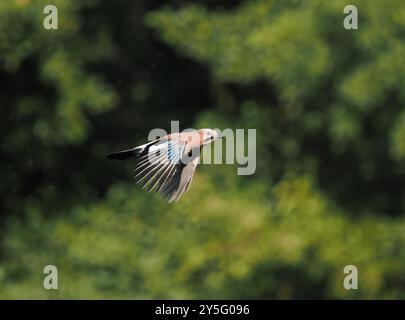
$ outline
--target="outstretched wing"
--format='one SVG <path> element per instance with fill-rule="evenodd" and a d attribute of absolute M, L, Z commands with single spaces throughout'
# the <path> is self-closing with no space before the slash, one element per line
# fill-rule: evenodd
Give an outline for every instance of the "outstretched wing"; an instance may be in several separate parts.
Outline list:
<path fill-rule="evenodd" d="M 139 158 L 135 169 L 137 182 L 141 184 L 142 188 L 146 188 L 149 192 L 155 189 L 159 192 L 163 190 L 163 188 L 169 184 L 171 180 L 179 171 L 185 165 L 180 162 L 186 150 L 186 144 L 182 142 L 167 140 L 161 140 L 145 149 Z"/>
<path fill-rule="evenodd" d="M 183 193 L 187 192 L 190 186 L 197 166 L 199 162 L 199 157 L 196 157 L 190 162 L 186 165 L 181 166 L 183 167 L 178 167 L 175 173 L 168 183 L 164 186 L 160 192 L 163 196 L 165 198 L 170 202 L 179 200 L 179 199 Z"/>

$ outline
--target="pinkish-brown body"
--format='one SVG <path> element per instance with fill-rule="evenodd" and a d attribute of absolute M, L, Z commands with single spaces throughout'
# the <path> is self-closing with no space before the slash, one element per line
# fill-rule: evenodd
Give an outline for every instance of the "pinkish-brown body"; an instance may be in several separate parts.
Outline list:
<path fill-rule="evenodd" d="M 149 192 L 156 188 L 157 192 L 161 194 L 170 202 L 178 200 L 189 188 L 197 166 L 199 162 L 199 151 L 203 146 L 212 142 L 221 136 L 217 132 L 211 129 L 202 129 L 198 130 L 169 134 L 151 142 L 139 146 L 132 149 L 112 153 L 106 156 L 111 159 L 125 160 L 135 156 L 138 160 L 136 168 L 137 173 L 135 177 L 139 178 L 137 183 L 142 182 L 143 188 L 147 187 Z"/>

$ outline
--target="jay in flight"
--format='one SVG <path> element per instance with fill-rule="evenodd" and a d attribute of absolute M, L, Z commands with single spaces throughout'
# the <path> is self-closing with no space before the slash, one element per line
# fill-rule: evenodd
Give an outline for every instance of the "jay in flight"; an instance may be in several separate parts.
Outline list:
<path fill-rule="evenodd" d="M 106 156 L 110 159 L 126 160 L 134 158 L 137 160 L 135 171 L 135 178 L 138 179 L 137 183 L 141 183 L 142 188 L 147 188 L 148 192 L 154 190 L 165 198 L 168 202 L 177 201 L 189 188 L 197 166 L 200 159 L 200 152 L 203 146 L 209 144 L 222 136 L 217 131 L 210 129 L 202 129 L 186 132 L 169 134 L 158 139 L 130 149 L 111 153 Z"/>

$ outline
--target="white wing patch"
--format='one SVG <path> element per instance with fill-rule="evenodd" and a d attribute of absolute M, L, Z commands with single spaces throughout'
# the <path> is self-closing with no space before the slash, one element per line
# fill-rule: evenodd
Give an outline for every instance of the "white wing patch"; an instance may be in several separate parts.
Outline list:
<path fill-rule="evenodd" d="M 150 146 L 139 159 L 135 169 L 137 182 L 141 184 L 142 188 L 146 188 L 149 192 L 155 189 L 159 193 L 167 192 L 168 188 L 173 188 L 173 182 L 175 177 L 181 172 L 185 165 L 181 161 L 187 146 L 183 143 L 179 143 L 174 141 L 169 140 L 167 141 L 162 141 Z"/>

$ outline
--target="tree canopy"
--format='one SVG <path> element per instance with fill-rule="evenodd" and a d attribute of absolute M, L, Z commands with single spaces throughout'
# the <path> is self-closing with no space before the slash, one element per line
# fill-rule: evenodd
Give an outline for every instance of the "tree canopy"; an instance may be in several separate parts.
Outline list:
<path fill-rule="evenodd" d="M 402 298 L 405 291 L 405 216 L 405 7 L 402 0 L 373 1 L 355 0 L 359 15 L 359 30 L 346 30 L 343 26 L 345 1 L 297 0 L 215 1 L 137 1 L 117 0 L 52 1 L 58 9 L 59 30 L 43 29 L 44 7 L 49 1 L 12 0 L 0 2 L 0 102 L 1 106 L 0 181 L 0 298 L 162 298 L 184 299 L 189 298 Z M 237 176 L 235 165 L 200 165 L 190 189 L 179 202 L 170 205 L 156 195 L 139 190 L 132 179 L 133 163 L 111 163 L 103 157 L 106 153 L 146 142 L 148 131 L 159 127 L 170 130 L 170 120 L 179 120 L 182 128 L 253 128 L 257 130 L 257 172 L 251 176 Z M 59 289 L 47 291 L 42 286 L 44 265 L 55 264 L 59 271 Z M 345 265 L 357 265 L 359 272 L 359 290 L 345 290 L 343 283 Z"/>

